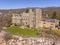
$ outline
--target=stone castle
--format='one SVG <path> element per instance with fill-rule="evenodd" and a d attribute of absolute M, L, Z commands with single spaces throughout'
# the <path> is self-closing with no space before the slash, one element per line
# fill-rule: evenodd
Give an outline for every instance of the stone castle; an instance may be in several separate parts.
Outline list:
<path fill-rule="evenodd" d="M 58 28 L 59 22 L 59 20 L 55 19 L 53 19 L 49 18 L 51 19 L 47 18 L 43 19 L 42 13 L 42 9 L 41 8 L 37 8 L 33 9 L 31 8 L 29 9 L 24 12 L 20 14 L 13 14 L 12 19 L 13 26 L 14 25 L 18 25 L 25 28 L 25 27 L 32 28 L 41 28 L 39 27 L 45 28 L 49 28 L 53 29 Z M 56 28 L 56 26 L 57 26 L 57 27 Z"/>
<path fill-rule="evenodd" d="M 32 28 L 39 28 L 40 27 L 40 23 L 42 16 L 42 9 L 38 8 L 34 9 L 35 10 L 31 9 L 28 9 L 27 11 L 20 14 L 13 14 L 12 19 L 12 23 L 20 26 Z"/>

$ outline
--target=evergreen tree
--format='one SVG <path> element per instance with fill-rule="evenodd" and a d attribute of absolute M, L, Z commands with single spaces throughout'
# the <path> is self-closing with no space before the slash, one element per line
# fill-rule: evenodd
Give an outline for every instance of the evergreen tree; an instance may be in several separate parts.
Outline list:
<path fill-rule="evenodd" d="M 57 15 L 56 19 L 60 20 L 60 15 Z"/>
<path fill-rule="evenodd" d="M 57 14 L 55 10 L 52 15 L 52 19 L 56 19 Z"/>

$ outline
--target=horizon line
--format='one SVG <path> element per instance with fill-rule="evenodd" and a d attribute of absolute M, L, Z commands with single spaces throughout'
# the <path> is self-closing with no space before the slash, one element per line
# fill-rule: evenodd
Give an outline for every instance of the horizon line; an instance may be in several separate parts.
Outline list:
<path fill-rule="evenodd" d="M 26 7 L 14 8 L 0 8 L 0 10 L 5 10 L 16 9 L 20 9 L 31 8 L 48 8 L 52 7 L 56 8 L 60 7 L 60 6 L 49 6 L 45 7 Z"/>

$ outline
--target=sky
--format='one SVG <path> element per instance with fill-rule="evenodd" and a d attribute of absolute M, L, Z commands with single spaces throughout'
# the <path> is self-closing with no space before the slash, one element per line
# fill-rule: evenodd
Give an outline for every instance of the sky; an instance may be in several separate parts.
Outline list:
<path fill-rule="evenodd" d="M 22 8 L 35 7 L 60 7 L 60 0 L 0 0 L 0 9 L 11 9 Z"/>

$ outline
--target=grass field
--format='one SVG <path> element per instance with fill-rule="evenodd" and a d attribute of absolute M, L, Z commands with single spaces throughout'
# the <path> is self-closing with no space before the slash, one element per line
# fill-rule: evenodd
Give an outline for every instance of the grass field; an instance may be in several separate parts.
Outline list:
<path fill-rule="evenodd" d="M 25 36 L 36 36 L 38 32 L 36 29 L 32 29 L 26 28 L 23 29 L 18 27 L 19 26 L 12 26 L 14 27 L 9 27 L 5 30 L 8 32 L 14 34 L 19 34 Z"/>
<path fill-rule="evenodd" d="M 40 30 L 39 33 L 37 29 L 33 29 L 25 28 L 23 29 L 17 26 L 12 26 L 14 27 L 9 27 L 5 30 L 8 32 L 12 34 L 19 34 L 23 36 L 36 36 L 41 34 L 42 31 L 43 33 L 43 35 L 47 36 L 52 37 L 53 35 L 53 38 L 59 37 L 60 35 L 60 30 L 48 30 L 50 29 L 46 30 L 42 30 L 44 31 Z M 50 36 L 50 35 L 51 35 L 52 36 Z"/>

